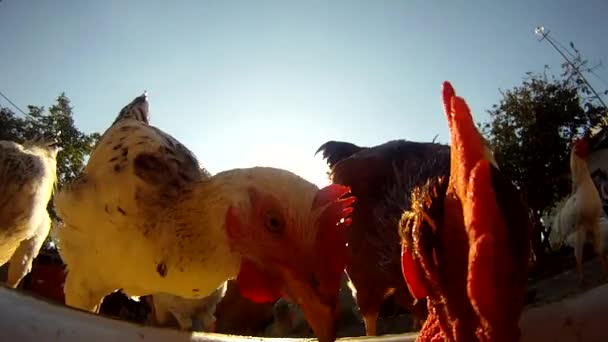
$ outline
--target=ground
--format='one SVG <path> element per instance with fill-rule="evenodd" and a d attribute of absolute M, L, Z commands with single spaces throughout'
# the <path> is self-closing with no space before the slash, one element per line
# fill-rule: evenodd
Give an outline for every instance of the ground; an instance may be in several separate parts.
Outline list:
<path fill-rule="evenodd" d="M 578 285 L 578 280 L 575 268 L 574 257 L 571 253 L 566 252 L 559 255 L 552 261 L 562 269 L 567 269 L 563 272 L 555 272 L 540 279 L 535 280 L 531 279 L 528 288 L 527 307 L 534 307 L 561 300 L 565 298 L 574 296 L 586 290 L 604 284 L 603 272 L 598 259 L 593 256 L 589 255 L 590 259 L 584 265 L 585 274 L 589 284 L 582 290 Z M 399 334 L 409 331 L 412 324 L 410 316 L 407 313 L 390 317 L 381 318 L 378 323 L 378 334 Z M 338 333 L 338 337 L 357 336 L 361 336 L 365 333 L 363 324 L 358 317 L 353 316 L 342 320 L 339 325 Z M 311 337 L 311 331 L 302 331 L 302 333 L 297 333 L 288 337 Z M 5 267 L 0 267 L 0 282 L 4 279 Z"/>

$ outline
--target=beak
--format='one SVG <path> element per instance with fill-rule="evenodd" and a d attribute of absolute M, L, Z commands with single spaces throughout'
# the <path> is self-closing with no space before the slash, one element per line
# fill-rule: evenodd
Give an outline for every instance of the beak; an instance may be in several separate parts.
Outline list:
<path fill-rule="evenodd" d="M 285 286 L 285 292 L 289 299 L 297 304 L 302 310 L 309 324 L 320 342 L 333 342 L 336 338 L 336 323 L 338 303 L 338 293 L 339 289 L 336 289 L 336 294 L 331 299 L 321 295 L 313 288 L 312 284 L 304 281 L 298 277 L 295 277 L 292 272 L 283 269 L 282 273 Z"/>

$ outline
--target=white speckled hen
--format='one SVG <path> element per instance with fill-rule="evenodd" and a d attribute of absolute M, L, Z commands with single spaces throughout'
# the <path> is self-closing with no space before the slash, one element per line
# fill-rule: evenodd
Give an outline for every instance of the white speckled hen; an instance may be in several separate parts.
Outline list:
<path fill-rule="evenodd" d="M 51 220 L 47 211 L 47 205 L 51 197 L 57 177 L 56 172 L 56 157 L 59 149 L 56 137 L 48 136 L 26 141 L 23 145 L 10 141 L 0 141 L 0 207 L 0 265 L 10 262 L 8 273 L 7 284 L 11 287 L 16 287 L 24 276 L 30 271 L 33 259 L 37 256 L 42 245 L 49 233 L 51 225 Z"/>
<path fill-rule="evenodd" d="M 65 286 L 66 305 L 94 311 L 103 297 L 119 288 L 132 297 L 162 292 L 186 298 L 201 298 L 207 296 L 226 280 L 237 277 L 242 295 L 257 302 L 271 301 L 281 296 L 288 297 L 300 305 L 319 339 L 323 342 L 335 340 L 335 313 L 341 274 L 344 267 L 345 226 L 349 224 L 354 197 L 347 197 L 349 188 L 332 184 L 322 189 L 288 171 L 262 167 L 225 171 L 210 177 L 204 175 L 194 155 L 173 137 L 148 123 L 148 98 L 144 94 L 124 108 L 110 128 L 104 133 L 91 155 L 83 174 L 56 195 L 55 205 L 66 226 L 59 234 L 60 253 L 68 268 Z"/>

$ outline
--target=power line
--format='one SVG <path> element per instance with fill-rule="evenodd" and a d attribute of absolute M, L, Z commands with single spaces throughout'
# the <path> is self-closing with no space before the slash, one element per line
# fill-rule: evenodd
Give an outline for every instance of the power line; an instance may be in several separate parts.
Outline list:
<path fill-rule="evenodd" d="M 586 70 L 593 75 L 600 81 L 604 84 L 604 86 L 608 87 L 608 82 L 607 82 L 599 75 L 593 70 L 591 69 Z"/>
<path fill-rule="evenodd" d="M 5 95 L 0 91 L 0 96 L 2 97 L 8 102 L 15 108 L 24 115 L 28 117 L 30 117 L 30 115 L 24 111 L 11 100 Z"/>
<path fill-rule="evenodd" d="M 541 36 L 540 41 L 545 40 L 550 43 L 555 50 L 561 55 L 568 64 L 578 75 L 581 79 L 587 86 L 604 108 L 607 108 L 606 104 L 599 95 L 593 87 L 587 80 L 576 65 L 571 61 L 557 45 L 555 40 L 549 36 L 550 31 L 545 31 L 545 27 L 540 26 L 535 29 L 535 34 Z"/>

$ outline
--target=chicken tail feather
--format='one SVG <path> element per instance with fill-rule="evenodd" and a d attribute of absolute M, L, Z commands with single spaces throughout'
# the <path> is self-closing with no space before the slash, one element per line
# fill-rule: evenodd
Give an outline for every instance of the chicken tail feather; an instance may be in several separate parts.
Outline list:
<path fill-rule="evenodd" d="M 326 160 L 329 167 L 332 168 L 339 162 L 345 159 L 362 150 L 363 148 L 351 143 L 346 142 L 334 141 L 329 141 L 320 146 L 319 148 L 315 153 L 316 156 L 319 152 L 322 152 L 322 157 Z"/>
<path fill-rule="evenodd" d="M 112 126 L 119 122 L 123 120 L 129 119 L 133 119 L 139 121 L 149 124 L 149 108 L 148 95 L 146 91 L 143 94 L 137 97 L 130 103 L 124 107 L 122 109 L 119 114 L 115 120 L 112 124 Z"/>

